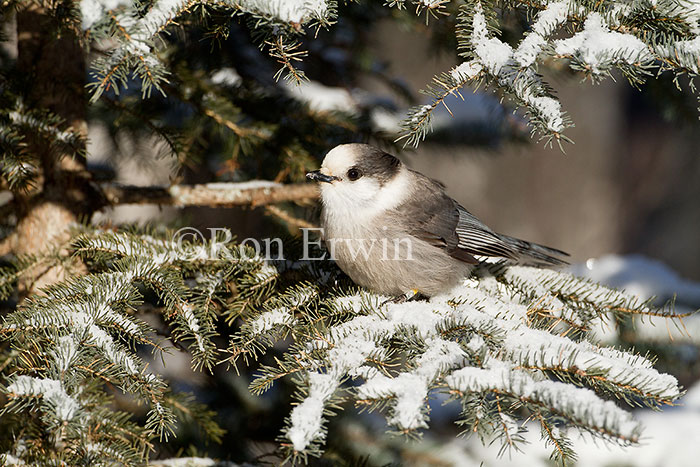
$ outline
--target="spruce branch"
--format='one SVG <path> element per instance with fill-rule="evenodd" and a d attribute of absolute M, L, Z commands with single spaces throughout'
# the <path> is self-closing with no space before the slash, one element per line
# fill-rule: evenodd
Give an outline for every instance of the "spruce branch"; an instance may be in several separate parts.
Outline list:
<path fill-rule="evenodd" d="M 401 139 L 406 139 L 406 144 L 417 145 L 428 132 L 431 112 L 448 96 L 467 84 L 489 84 L 524 110 L 534 133 L 538 133 L 550 144 L 555 141 L 560 145 L 569 139 L 561 132 L 572 125 L 549 86 L 538 73 L 537 66 L 550 60 L 567 60 L 571 69 L 596 82 L 612 75 L 615 70 L 621 72 L 633 86 L 637 87 L 659 71 L 671 71 L 676 77 L 687 72 L 692 76 L 697 75 L 700 52 L 697 40 L 697 14 L 690 14 L 676 2 L 634 2 L 596 7 L 566 0 L 541 2 L 523 1 L 503 2 L 510 8 L 524 7 L 530 29 L 515 47 L 498 39 L 500 19 L 497 3 L 486 1 L 467 2 L 459 8 L 457 36 L 460 54 L 466 60 L 449 74 L 439 74 L 425 92 L 433 98 L 433 103 L 413 108 L 404 122 Z M 568 24 L 574 31 L 570 37 L 558 37 L 554 34 Z M 404 2 L 391 2 L 401 7 Z"/>
<path fill-rule="evenodd" d="M 304 50 L 300 50 L 301 43 L 294 41 L 290 43 L 286 43 L 282 37 L 278 37 L 271 41 L 265 43 L 271 50 L 270 55 L 277 60 L 281 67 L 274 76 L 274 80 L 279 80 L 283 72 L 287 72 L 285 79 L 298 85 L 307 80 L 305 73 L 294 66 L 294 62 L 299 62 L 309 54 Z"/>
<path fill-rule="evenodd" d="M 172 329 L 171 340 L 186 342 L 196 368 L 211 368 L 217 359 L 215 322 L 220 317 L 237 326 L 224 360 L 235 367 L 261 362 L 249 390 L 259 395 L 284 377 L 296 385 L 298 402 L 292 409 L 279 439 L 284 457 L 301 461 L 323 453 L 328 419 L 352 401 L 359 408 L 381 411 L 394 432 L 414 438 L 430 425 L 427 401 L 442 391 L 463 405 L 459 423 L 486 439 L 501 439 L 501 450 L 518 449 L 524 428 L 516 420 L 523 414 L 539 419 L 545 440 L 554 446 L 553 457 L 563 463 L 573 455 L 566 439 L 557 430 L 562 425 L 577 428 L 602 439 L 630 445 L 638 441 L 641 430 L 623 405 L 657 407 L 672 404 L 682 394 L 674 377 L 657 372 L 647 357 L 590 343 L 587 328 L 624 305 L 629 315 L 657 313 L 672 319 L 671 311 L 659 312 L 648 303 L 564 273 L 519 266 L 482 265 L 464 285 L 431 300 L 399 304 L 387 303 L 385 298 L 348 288 L 327 289 L 320 277 L 329 275 L 329 264 L 288 261 L 272 265 L 220 239 L 176 243 L 165 233 L 106 232 L 83 228 L 74 242 L 74 250 L 95 272 L 49 287 L 42 298 L 32 298 L 4 321 L 3 335 L 14 342 L 34 342 L 17 357 L 25 377 L 73 381 L 63 389 L 70 398 L 81 380 L 113 384 L 149 403 L 150 409 L 142 435 L 169 438 L 176 415 L 188 416 L 183 404 L 169 397 L 167 388 L 157 375 L 147 373 L 140 358 L 131 351 L 135 343 L 152 343 L 147 325 L 131 313 L 143 300 L 140 286 L 153 290 L 159 298 L 159 312 Z M 59 404 L 32 398 L 29 388 L 7 408 L 16 414 L 42 403 L 49 422 L 67 411 Z M 289 282 L 286 275 L 313 274 L 314 282 Z M 260 361 L 270 352 L 276 353 L 266 364 Z M 20 379 L 16 387 L 35 380 Z"/>
<path fill-rule="evenodd" d="M 198 7 L 213 7 L 226 12 L 233 18 L 241 14 L 247 15 L 252 23 L 257 40 L 270 46 L 272 56 L 281 60 L 290 77 L 300 82 L 304 74 L 293 66 L 292 62 L 300 59 L 305 53 L 296 51 L 298 44 L 293 38 L 289 44 L 285 43 L 285 37 L 292 37 L 302 32 L 304 26 L 329 27 L 336 13 L 336 3 L 319 0 L 300 5 L 288 5 L 284 2 L 263 2 L 255 0 L 236 1 L 232 0 L 160 0 L 153 2 L 145 15 L 141 15 L 136 7 L 127 8 L 117 14 L 104 12 L 110 18 L 96 23 L 97 37 L 110 37 L 117 41 L 117 46 L 106 56 L 93 62 L 93 80 L 89 85 L 94 103 L 105 91 L 112 90 L 118 94 L 120 87 L 126 87 L 130 76 L 140 78 L 142 96 L 149 97 L 153 89 L 163 93 L 163 86 L 169 82 L 169 71 L 158 57 L 154 47 L 156 40 L 176 23 L 177 18 L 190 14 Z M 281 30 L 284 35 L 272 32 Z"/>
<path fill-rule="evenodd" d="M 681 393 L 674 377 L 658 373 L 646 357 L 588 343 L 579 323 L 589 324 L 602 316 L 598 314 L 572 314 L 572 328 L 579 330 L 576 341 L 532 319 L 532 310 L 542 306 L 542 296 L 566 309 L 566 303 L 556 298 L 556 292 L 575 287 L 592 301 L 624 302 L 641 314 L 650 305 L 632 301 L 625 295 L 563 273 L 522 267 L 486 266 L 467 284 L 429 302 L 381 305 L 372 295 L 339 295 L 320 305 L 336 312 L 330 328 L 318 320 L 294 319 L 288 314 L 269 322 L 282 323 L 286 331 L 266 335 L 266 339 L 292 337 L 296 343 L 273 366 L 263 365 L 251 388 L 255 393 L 268 389 L 277 379 L 295 374 L 303 389 L 301 402 L 293 409 L 283 434 L 283 447 L 290 458 L 305 459 L 307 455 L 317 455 L 325 437 L 325 412 L 335 411 L 337 402 L 351 397 L 359 407 L 386 412 L 388 423 L 410 437 L 429 425 L 426 403 L 432 391 L 447 391 L 464 404 L 463 422 L 487 438 L 493 436 L 503 439 L 502 449 L 517 448 L 522 432 L 512 418 L 523 408 L 540 420 L 549 443 L 555 444 L 555 458 L 565 463 L 573 454 L 568 444 L 551 423 L 562 423 L 622 444 L 636 443 L 641 430 L 628 412 L 607 398 L 614 397 L 631 406 L 657 407 L 673 403 Z M 274 318 L 263 313 L 245 324 L 244 329 L 259 328 L 258 322 Z M 345 382 L 359 379 L 347 393 Z M 570 325 L 562 319 L 561 326 Z"/>
<path fill-rule="evenodd" d="M 397 304 L 351 286 L 331 261 L 267 260 L 225 237 L 180 241 L 164 230 L 105 230 L 78 226 L 64 247 L 15 256 L 0 271 L 0 298 L 13 297 L 16 280 L 30 270 L 83 260 L 84 269 L 65 267 L 66 277 L 23 301 L 2 320 L 0 338 L 8 351 L 0 362 L 5 407 L 0 414 L 14 432 L 2 461 L 83 465 L 145 463 L 156 438 L 169 439 L 178 418 L 192 421 L 215 440 L 223 434 L 207 409 L 187 395 L 173 393 L 166 379 L 150 370 L 142 349 L 161 353 L 174 345 L 190 355 L 193 369 L 212 371 L 219 362 L 255 372 L 249 389 L 258 396 L 283 379 L 297 390 L 279 439 L 283 458 L 299 462 L 324 453 L 329 418 L 350 405 L 382 413 L 392 433 L 415 438 L 431 425 L 429 401 L 444 392 L 463 409 L 458 424 L 485 440 L 501 440 L 501 453 L 522 443 L 523 418 L 537 421 L 554 460 L 563 464 L 575 457 L 563 428 L 574 428 L 625 446 L 639 441 L 639 426 L 627 409 L 638 406 L 658 408 L 674 404 L 682 392 L 676 379 L 654 368 L 653 356 L 602 345 L 590 330 L 610 320 L 624 329 L 638 321 L 654 318 L 682 326 L 671 305 L 660 306 L 564 273 L 506 265 L 480 265 L 466 284 L 431 300 Z M 92 93 L 134 127 L 144 127 L 162 137 L 180 158 L 198 155 L 214 129 L 216 154 L 231 155 L 227 171 L 272 169 L 255 176 L 299 181 L 328 142 L 372 133 L 353 115 L 313 109 L 267 84 L 252 83 L 259 70 L 234 70 L 224 53 L 214 58 L 216 70 L 228 70 L 217 78 L 207 76 L 209 62 L 193 71 L 169 34 L 180 28 L 187 33 L 205 23 L 204 37 L 229 38 L 230 20 L 245 19 L 256 45 L 268 51 L 291 81 L 302 82 L 304 50 L 316 50 L 305 32 L 333 26 L 338 2 L 319 0 L 296 2 L 253 0 L 156 0 L 121 4 L 108 11 L 102 1 L 94 18 L 83 18 L 82 44 L 92 41 L 100 58 L 93 63 Z M 452 95 L 460 98 L 463 87 L 486 85 L 522 109 L 534 130 L 550 141 L 567 141 L 564 133 L 571 123 L 539 68 L 558 61 L 595 83 L 620 72 L 634 86 L 661 72 L 694 77 L 700 68 L 698 6 L 684 0 L 610 2 L 470 0 L 461 4 L 457 18 L 460 65 L 435 77 L 427 92 L 432 102 L 414 107 L 403 126 L 406 143 L 417 145 L 429 130 L 433 111 Z M 48 147 L 51 157 L 82 156 L 86 138 L 46 110 L 24 107 L 8 80 L 0 111 L 0 173 L 15 195 L 32 186 L 36 171 L 51 160 L 37 161 L 29 149 L 35 140 Z M 160 204 L 176 206 L 266 206 L 266 211 L 289 224 L 302 224 L 294 215 L 274 205 L 283 202 L 305 203 L 318 197 L 315 186 L 256 182 L 143 188 L 104 183 L 105 204 Z M 387 7 L 412 8 L 426 19 L 453 15 L 457 8 L 443 0 L 386 1 Z M 55 31 L 76 33 L 80 18 L 77 4 L 42 6 L 64 24 Z M 173 135 L 179 124 L 157 123 L 173 102 L 197 116 L 186 120 L 182 137 Z M 142 418 L 113 408 L 113 390 L 147 407 Z M 505 12 L 529 26 L 523 37 L 500 35 Z M 135 83 L 142 95 L 112 97 Z M 332 135 L 315 133 L 320 126 L 332 126 Z M 169 96 L 144 100 L 155 89 Z M 218 333 L 224 330 L 230 333 L 223 349 Z M 292 117 L 299 127 L 287 132 Z"/>
<path fill-rule="evenodd" d="M 145 344 L 162 351 L 164 347 L 152 338 L 153 329 L 133 313 L 143 302 L 143 287 L 150 289 L 159 297 L 161 315 L 172 328 L 171 340 L 189 343 L 194 368 L 212 368 L 217 352 L 213 339 L 217 334 L 215 326 L 219 308 L 223 304 L 233 282 L 237 288 L 242 284 L 267 283 L 276 277 L 262 259 L 229 244 L 222 246 L 216 238 L 206 245 L 172 242 L 166 233 L 156 237 L 149 233 L 138 235 L 133 232 L 106 232 L 83 227 L 75 231 L 74 250 L 92 268 L 92 272 L 53 285 L 45 289 L 43 296 L 29 298 L 3 321 L 1 337 L 17 346 L 19 353 L 12 361 L 18 374 L 8 381 L 5 390 L 11 399 L 2 412 L 18 414 L 41 407 L 45 427 L 75 445 L 74 455 L 82 455 L 84 443 L 93 443 L 93 459 L 126 459 L 125 463 L 136 462 L 147 454 L 144 448 L 155 437 L 165 441 L 173 434 L 177 416 L 197 420 L 214 440 L 221 435 L 221 430 L 211 419 L 211 415 L 189 399 L 170 394 L 164 381 L 157 375 L 148 372 L 145 364 L 135 351 L 137 344 Z M 116 387 L 151 407 L 142 427 L 129 423 L 120 411 L 105 418 L 92 401 L 105 401 L 104 384 Z M 99 420 L 115 436 L 88 436 L 78 427 L 69 428 L 79 437 L 74 439 L 64 433 L 62 425 L 84 423 L 80 420 Z M 201 267 L 207 265 L 208 273 L 202 274 Z M 291 298 L 279 297 L 282 303 Z"/>

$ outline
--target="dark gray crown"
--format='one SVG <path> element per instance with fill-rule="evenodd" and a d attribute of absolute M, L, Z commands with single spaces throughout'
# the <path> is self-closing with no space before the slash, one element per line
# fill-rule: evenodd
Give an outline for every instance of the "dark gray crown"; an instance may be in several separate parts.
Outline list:
<path fill-rule="evenodd" d="M 355 167 L 361 170 L 364 176 L 370 176 L 376 178 L 382 184 L 392 179 L 399 171 L 402 163 L 398 158 L 380 149 L 370 145 L 364 144 L 357 144 L 355 149 L 356 155 L 356 162 Z"/>

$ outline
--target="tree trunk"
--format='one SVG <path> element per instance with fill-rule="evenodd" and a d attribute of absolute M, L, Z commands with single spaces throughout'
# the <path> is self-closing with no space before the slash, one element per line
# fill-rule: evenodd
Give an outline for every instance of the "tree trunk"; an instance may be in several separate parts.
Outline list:
<path fill-rule="evenodd" d="M 47 110 L 64 119 L 64 125 L 85 136 L 87 132 L 86 115 L 87 98 L 85 87 L 85 54 L 77 35 L 80 30 L 79 21 L 69 29 L 65 27 L 61 28 L 54 14 L 35 4 L 31 4 L 17 14 L 18 57 L 17 68 L 26 81 L 23 97 L 26 108 Z M 66 243 L 69 238 L 69 227 L 90 214 L 89 177 L 85 169 L 85 157 L 76 158 L 71 154 L 56 154 L 44 138 L 38 134 L 28 142 L 31 151 L 35 153 L 39 161 L 37 186 L 28 193 L 16 194 L 19 220 L 10 250 L 18 254 L 27 253 L 36 254 Z M 20 282 L 20 293 L 24 296 L 63 278 L 66 272 L 66 264 L 47 267 L 38 267 L 28 273 Z"/>

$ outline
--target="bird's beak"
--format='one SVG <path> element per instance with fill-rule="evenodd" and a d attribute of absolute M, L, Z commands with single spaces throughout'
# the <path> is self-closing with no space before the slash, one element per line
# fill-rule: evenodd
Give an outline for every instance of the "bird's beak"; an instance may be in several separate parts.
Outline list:
<path fill-rule="evenodd" d="M 306 175 L 307 178 L 313 180 L 317 180 L 315 181 L 330 183 L 338 179 L 338 177 L 333 176 L 324 174 L 319 171 L 321 170 L 316 170 L 308 173 Z"/>

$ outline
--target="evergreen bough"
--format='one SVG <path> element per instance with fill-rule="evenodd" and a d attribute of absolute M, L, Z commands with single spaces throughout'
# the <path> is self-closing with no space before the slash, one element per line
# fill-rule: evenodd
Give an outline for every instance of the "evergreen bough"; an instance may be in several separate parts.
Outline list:
<path fill-rule="evenodd" d="M 214 442 L 223 435 L 213 412 L 188 395 L 176 392 L 144 363 L 145 352 L 169 352 L 171 345 L 187 347 L 194 369 L 208 371 L 227 363 L 230 371 L 258 365 L 250 390 L 261 395 L 282 378 L 294 381 L 297 401 L 279 438 L 281 457 L 298 462 L 323 453 L 329 417 L 350 405 L 385 413 L 388 425 L 398 433 L 415 437 L 430 426 L 429 401 L 442 392 L 462 408 L 457 424 L 485 440 L 500 439 L 504 450 L 522 441 L 523 417 L 538 422 L 554 459 L 562 463 L 573 456 L 565 428 L 574 427 L 599 438 L 627 445 L 638 442 L 642 431 L 626 408 L 670 406 L 682 393 L 675 378 L 653 369 L 653 358 L 597 344 L 590 331 L 595 324 L 620 325 L 639 317 L 673 318 L 673 312 L 561 272 L 503 265 L 480 265 L 462 287 L 428 301 L 396 304 L 350 285 L 330 262 L 267 261 L 235 243 L 174 242 L 168 231 L 115 230 L 73 225 L 73 230 L 43 251 L 10 255 L 0 271 L 0 296 L 11 310 L 2 318 L 0 364 L 3 400 L 0 446 L 4 463 L 39 465 L 135 465 L 147 460 L 155 442 L 169 439 L 178 420 L 194 420 Z M 232 154 L 231 164 L 250 177 L 295 182 L 318 163 L 313 154 L 359 134 L 378 140 L 386 139 L 366 115 L 316 110 L 288 95 L 278 84 L 241 78 L 214 52 L 196 57 L 203 69 L 218 72 L 216 80 L 189 63 L 176 38 L 196 28 L 199 42 L 228 41 L 232 20 L 244 23 L 254 42 L 279 68 L 269 77 L 301 84 L 306 78 L 302 63 L 315 36 L 330 33 L 341 15 L 363 6 L 375 14 L 381 7 L 323 0 L 281 2 L 274 0 L 142 0 L 113 2 L 111 10 L 97 0 L 77 2 L 5 2 L 3 22 L 15 12 L 37 9 L 52 22 L 52 38 L 72 37 L 91 62 L 87 88 L 95 118 L 120 123 L 123 132 L 156 134 L 182 163 L 213 152 Z M 525 110 L 533 131 L 551 142 L 567 140 L 564 131 L 572 124 L 539 70 L 562 62 L 593 83 L 619 72 L 634 86 L 665 72 L 692 91 L 700 60 L 700 3 L 690 0 L 593 2 L 445 1 L 386 1 L 397 15 L 410 6 L 428 25 L 453 24 L 462 64 L 437 76 L 427 92 L 434 102 L 411 109 L 399 139 L 416 146 L 428 134 L 433 109 L 468 85 L 487 85 Z M 3 185 L 19 197 L 39 195 L 55 180 L 43 172 L 51 159 L 85 161 L 85 132 L 58 109 L 34 104 L 22 73 L 11 60 L 4 60 L 0 88 L 0 170 Z M 529 26 L 525 35 L 508 43 L 499 38 L 504 18 L 515 15 Z M 26 278 L 57 267 L 64 277 L 36 291 L 24 283 Z M 1 205 L 3 235 L 22 219 L 23 203 Z M 91 199 L 101 188 L 78 170 L 76 186 Z M 133 400 L 133 413 L 111 409 L 111 400 L 127 397 Z M 163 118 L 182 106 L 189 109 L 181 120 Z M 258 364 L 276 346 L 283 355 Z M 276 217 L 294 219 L 278 209 Z"/>
<path fill-rule="evenodd" d="M 274 344 L 287 347 L 275 364 L 259 366 L 249 390 L 261 395 L 281 378 L 291 377 L 298 388 L 298 404 L 292 408 L 279 443 L 286 457 L 297 461 L 322 454 L 327 418 L 348 405 L 384 412 L 388 424 L 398 433 L 416 437 L 430 425 L 428 402 L 442 392 L 462 407 L 458 422 L 466 434 L 474 432 L 485 440 L 499 438 L 505 448 L 517 445 L 522 429 L 515 420 L 528 416 L 539 423 L 556 459 L 562 462 L 573 456 L 563 427 L 574 427 L 615 443 L 638 443 L 642 429 L 624 407 L 659 407 L 672 404 L 682 393 L 675 378 L 655 370 L 650 359 L 633 353 L 596 344 L 587 338 L 592 325 L 602 320 L 625 321 L 635 316 L 673 317 L 671 310 L 655 308 L 632 297 L 566 273 L 518 266 L 481 265 L 463 286 L 427 301 L 397 304 L 354 287 L 341 277 L 331 261 L 265 261 L 252 250 L 235 244 L 171 242 L 167 234 L 84 229 L 71 242 L 70 253 L 88 263 L 90 272 L 50 286 L 42 295 L 27 299 L 5 318 L 0 332 L 11 346 L 3 366 L 13 369 L 3 388 L 8 401 L 1 414 L 12 434 L 6 457 L 41 463 L 62 460 L 70 465 L 89 463 L 134 463 L 146 457 L 152 438 L 168 439 L 181 403 L 158 375 L 148 371 L 139 355 L 145 346 L 155 352 L 165 351 L 153 327 L 137 313 L 148 290 L 157 295 L 158 313 L 168 327 L 168 340 L 188 347 L 194 368 L 209 369 L 219 361 L 236 367 L 254 365 Z M 144 425 L 133 424 L 128 413 L 106 409 L 112 395 L 108 387 L 117 388 L 149 408 Z M 236 321 L 228 348 L 216 348 L 216 320 Z M 2 281 L 11 281 L 22 261 L 2 271 Z M 209 412 L 203 422 L 215 438 L 219 430 Z"/>

